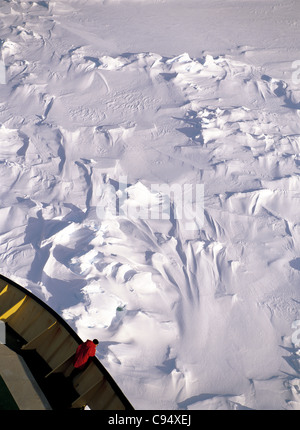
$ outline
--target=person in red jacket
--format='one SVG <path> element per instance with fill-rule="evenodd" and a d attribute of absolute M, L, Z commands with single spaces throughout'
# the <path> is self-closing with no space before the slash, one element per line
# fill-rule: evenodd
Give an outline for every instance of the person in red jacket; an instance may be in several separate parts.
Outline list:
<path fill-rule="evenodd" d="M 90 358 L 94 357 L 96 353 L 96 348 L 99 343 L 99 342 L 96 338 L 92 341 L 88 339 L 77 347 L 74 358 L 73 363 L 74 368 L 70 376 L 71 378 L 78 374 L 78 373 L 86 368 L 90 360 Z"/>
<path fill-rule="evenodd" d="M 73 363 L 73 366 L 77 369 L 82 370 L 88 362 L 90 357 L 91 357 L 95 356 L 96 352 L 96 348 L 99 342 L 98 342 L 97 338 L 92 341 L 88 339 L 87 341 L 83 343 L 78 346 L 76 351 L 75 356 Z"/>

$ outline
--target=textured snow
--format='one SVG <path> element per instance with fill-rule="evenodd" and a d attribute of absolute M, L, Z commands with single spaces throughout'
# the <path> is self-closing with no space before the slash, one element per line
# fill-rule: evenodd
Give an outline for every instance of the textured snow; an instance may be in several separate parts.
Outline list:
<path fill-rule="evenodd" d="M 5 73 L 0 85 L 0 271 L 35 293 L 63 316 L 82 338 L 99 338 L 98 356 L 136 409 L 300 409 L 298 340 L 295 332 L 299 319 L 300 242 L 299 187 L 300 146 L 300 83 L 299 74 L 300 6 L 297 0 L 241 0 L 224 1 L 186 0 L 28 1 L 6 0 L 0 3 L 1 51 Z M 188 220 L 177 216 L 180 208 L 174 204 L 163 220 L 157 217 L 165 195 L 156 188 L 160 186 L 195 186 L 204 185 L 203 222 L 195 219 L 190 230 Z"/>

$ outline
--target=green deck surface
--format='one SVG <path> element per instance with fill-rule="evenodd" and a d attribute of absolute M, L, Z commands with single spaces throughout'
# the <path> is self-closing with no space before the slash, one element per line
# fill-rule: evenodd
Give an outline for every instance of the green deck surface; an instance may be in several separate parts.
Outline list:
<path fill-rule="evenodd" d="M 17 410 L 19 409 L 15 401 L 8 388 L 0 374 L 0 410 Z"/>

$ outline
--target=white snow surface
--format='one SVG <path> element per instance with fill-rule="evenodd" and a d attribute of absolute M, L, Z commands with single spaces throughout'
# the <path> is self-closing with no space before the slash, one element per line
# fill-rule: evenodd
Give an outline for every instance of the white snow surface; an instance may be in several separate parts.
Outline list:
<path fill-rule="evenodd" d="M 299 360 L 295 331 L 299 319 L 300 257 L 300 53 L 300 2 L 295 0 L 72 0 L 40 1 L 2 0 L 0 4 L 1 50 L 6 75 L 0 86 L 0 272 L 21 284 L 46 302 L 68 322 L 82 338 L 99 338 L 98 356 L 136 409 L 300 409 Z M 134 216 L 135 209 L 160 207 L 162 195 L 153 191 L 152 184 L 204 186 L 203 222 L 194 230 L 187 230 L 185 221 L 175 216 L 175 204 L 166 220 Z M 100 216 L 101 209 L 113 201 L 103 190 L 115 191 L 124 208 L 106 219 Z"/>

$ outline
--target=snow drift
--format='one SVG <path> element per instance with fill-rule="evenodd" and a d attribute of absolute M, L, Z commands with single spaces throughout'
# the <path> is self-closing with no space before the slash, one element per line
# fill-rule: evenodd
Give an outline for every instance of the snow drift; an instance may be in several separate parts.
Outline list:
<path fill-rule="evenodd" d="M 204 52 L 197 57 L 186 51 L 171 55 L 156 51 L 116 52 L 116 45 L 103 29 L 117 24 L 119 14 L 96 32 L 99 15 L 120 10 L 120 19 L 129 2 L 25 2 L 12 0 L 1 3 L 2 55 L 6 68 L 6 83 L 0 87 L 0 173 L 1 177 L 0 238 L 0 265 L 2 273 L 16 280 L 42 298 L 66 319 L 82 338 L 100 338 L 98 357 L 118 382 L 134 407 L 146 409 L 299 409 L 297 349 L 292 341 L 293 325 L 299 318 L 299 197 L 300 134 L 299 111 L 299 90 L 289 77 L 274 71 L 274 65 L 262 68 L 252 46 L 238 45 L 233 53 Z M 133 216 L 143 207 L 160 208 L 162 196 L 150 187 L 154 184 L 204 186 L 203 220 L 196 229 L 188 230 L 183 220 L 175 216 L 177 203 L 171 200 L 169 216 L 165 219 Z M 148 10 L 157 18 L 160 7 L 181 15 L 181 2 L 134 2 L 137 11 Z M 123 202 L 110 217 L 99 217 L 99 209 L 118 200 Z M 240 16 L 260 11 L 260 6 L 246 1 L 239 4 Z M 262 2 L 266 11 L 283 8 L 277 1 Z M 190 17 L 200 4 L 212 14 L 214 7 L 191 2 Z M 292 5 L 299 11 L 295 1 L 287 5 L 292 20 Z M 125 39 L 134 41 L 135 35 L 126 34 Z"/>

